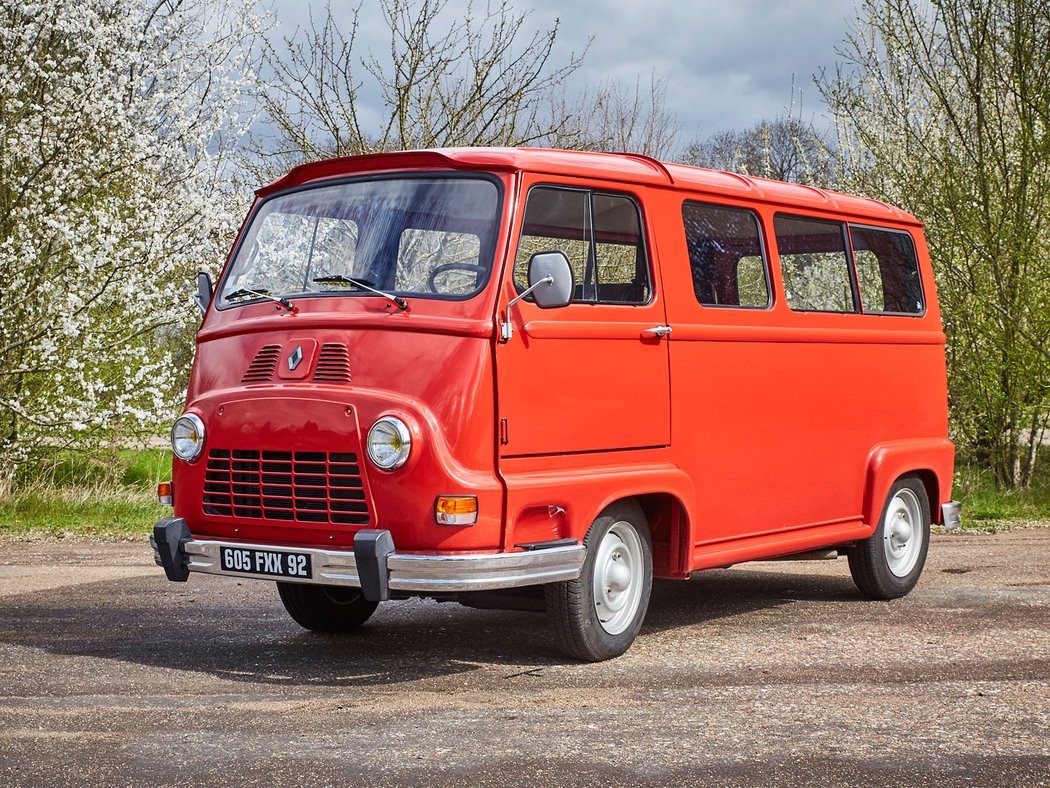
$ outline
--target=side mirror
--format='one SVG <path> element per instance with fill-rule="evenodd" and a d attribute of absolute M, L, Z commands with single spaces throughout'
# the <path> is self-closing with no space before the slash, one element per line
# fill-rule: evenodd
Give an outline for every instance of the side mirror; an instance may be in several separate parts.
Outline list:
<path fill-rule="evenodd" d="M 527 276 L 529 287 L 512 299 L 506 306 L 504 320 L 500 328 L 500 343 L 506 343 L 513 335 L 513 327 L 511 323 L 511 306 L 532 293 L 538 307 L 545 309 L 563 307 L 571 302 L 575 290 L 574 276 L 567 257 L 562 251 L 553 251 L 533 254 L 529 261 Z"/>
<path fill-rule="evenodd" d="M 213 287 L 211 279 L 208 273 L 200 271 L 197 275 L 197 289 L 193 296 L 193 300 L 202 313 L 206 313 L 207 309 L 210 304 L 213 297 Z"/>
<path fill-rule="evenodd" d="M 564 307 L 571 303 L 575 288 L 574 275 L 567 256 L 561 251 L 535 253 L 530 259 L 527 274 L 529 289 L 538 307 L 545 309 Z"/>

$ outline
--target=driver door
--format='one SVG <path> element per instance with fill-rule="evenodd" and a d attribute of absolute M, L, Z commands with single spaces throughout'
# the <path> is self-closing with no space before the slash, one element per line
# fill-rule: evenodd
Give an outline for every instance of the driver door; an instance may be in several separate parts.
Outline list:
<path fill-rule="evenodd" d="M 573 301 L 568 306 L 543 311 L 528 296 L 511 307 L 512 337 L 496 347 L 501 458 L 661 447 L 670 443 L 669 379 L 667 341 L 657 329 L 665 325 L 664 305 L 654 291 L 654 276 L 639 202 L 632 194 L 542 183 L 529 189 L 513 268 L 515 292 L 524 291 L 529 260 L 536 253 L 562 251 L 569 258 L 575 281 Z"/>

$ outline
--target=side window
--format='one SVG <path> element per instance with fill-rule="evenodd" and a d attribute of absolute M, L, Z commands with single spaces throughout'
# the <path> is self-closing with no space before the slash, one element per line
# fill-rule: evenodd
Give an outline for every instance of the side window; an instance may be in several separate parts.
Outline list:
<path fill-rule="evenodd" d="M 518 289 L 527 288 L 527 267 L 532 254 L 559 250 L 566 254 L 573 269 L 576 285 L 574 303 L 644 304 L 650 299 L 650 285 L 648 263 L 645 251 L 638 208 L 634 201 L 624 196 L 592 193 L 584 190 L 550 187 L 536 187 L 529 192 L 522 232 L 515 261 L 514 278 Z"/>
<path fill-rule="evenodd" d="M 765 308 L 770 304 L 768 279 L 762 248 L 760 228 L 757 216 L 747 209 L 690 202 L 684 202 L 682 210 L 694 290 L 697 300 L 701 305 L 755 308 Z"/>
<path fill-rule="evenodd" d="M 910 235 L 904 232 L 849 225 L 863 312 L 868 313 L 921 314 L 924 310 L 924 302 L 914 243 Z"/>
<path fill-rule="evenodd" d="M 595 247 L 597 298 L 599 302 L 621 304 L 642 304 L 649 300 L 649 287 L 648 266 L 643 243 L 638 209 L 634 202 L 626 197 L 596 193 L 592 198 L 593 231 Z"/>
<path fill-rule="evenodd" d="M 529 193 L 524 222 L 515 263 L 515 283 L 522 290 L 527 288 L 527 272 L 529 260 L 536 252 L 561 251 L 565 253 L 573 270 L 577 291 L 576 300 L 591 300 L 580 298 L 585 292 L 592 296 L 593 285 L 592 266 L 590 259 L 591 236 L 590 238 L 589 193 L 585 191 L 549 188 L 534 188 Z"/>
<path fill-rule="evenodd" d="M 856 309 L 853 292 L 843 224 L 839 222 L 777 215 L 774 220 L 774 228 L 784 283 L 786 301 L 792 310 L 803 311 L 852 312 Z"/>

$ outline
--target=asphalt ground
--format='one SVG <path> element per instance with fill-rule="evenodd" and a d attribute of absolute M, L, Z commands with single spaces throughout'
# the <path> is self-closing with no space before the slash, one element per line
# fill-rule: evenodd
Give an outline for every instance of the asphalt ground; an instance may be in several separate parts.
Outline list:
<path fill-rule="evenodd" d="M 272 583 L 194 575 L 187 584 L 168 584 L 145 543 L 0 540 L 0 785 L 661 785 L 1050 786 L 1050 526 L 990 534 L 935 534 L 925 575 L 910 597 L 889 602 L 864 601 L 854 589 L 845 561 L 757 563 L 697 574 L 687 582 L 658 581 L 644 630 L 627 655 L 601 665 L 574 663 L 555 651 L 543 615 L 473 609 L 419 600 L 386 603 L 357 634 L 333 638 L 306 633 L 286 617 Z"/>

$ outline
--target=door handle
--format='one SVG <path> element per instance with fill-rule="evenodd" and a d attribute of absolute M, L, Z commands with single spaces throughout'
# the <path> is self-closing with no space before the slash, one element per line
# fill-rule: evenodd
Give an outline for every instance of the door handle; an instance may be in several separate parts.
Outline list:
<path fill-rule="evenodd" d="M 659 338 L 665 336 L 670 335 L 673 327 L 661 325 L 647 329 L 642 332 L 642 336 L 649 336 Z"/>

